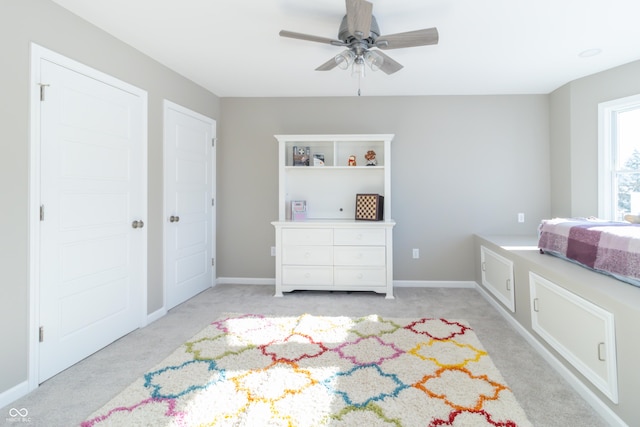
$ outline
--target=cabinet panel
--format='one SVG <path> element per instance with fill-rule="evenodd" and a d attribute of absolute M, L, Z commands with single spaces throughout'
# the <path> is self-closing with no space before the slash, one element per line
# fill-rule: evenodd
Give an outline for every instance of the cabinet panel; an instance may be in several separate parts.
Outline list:
<path fill-rule="evenodd" d="M 282 252 L 282 262 L 286 265 L 332 265 L 334 257 L 332 246 L 284 246 Z"/>
<path fill-rule="evenodd" d="M 319 266 L 282 266 L 282 283 L 285 285 L 333 285 L 333 267 Z"/>
<path fill-rule="evenodd" d="M 483 246 L 481 246 L 481 255 L 482 283 L 497 299 L 513 312 L 515 312 L 515 294 L 513 262 L 507 259 Z"/>
<path fill-rule="evenodd" d="M 381 246 L 385 245 L 386 234 L 384 229 L 336 229 L 334 233 L 334 245 L 354 245 L 358 246 L 373 245 Z"/>
<path fill-rule="evenodd" d="M 356 268 L 352 267 L 346 267 L 336 266 L 334 270 L 334 281 L 335 285 L 344 287 L 351 286 L 365 286 L 369 287 L 374 286 L 386 286 L 386 271 L 384 267 L 360 267 Z"/>
<path fill-rule="evenodd" d="M 282 241 L 283 245 L 333 245 L 333 229 L 296 228 L 287 228 L 282 231 Z"/>
<path fill-rule="evenodd" d="M 334 257 L 333 261 L 334 265 L 368 266 L 385 266 L 385 247 L 364 246 L 360 247 L 350 246 L 336 246 L 334 249 Z"/>
<path fill-rule="evenodd" d="M 530 271 L 529 275 L 531 298 L 532 328 L 609 398 L 616 404 L 618 401 L 614 316 L 609 312 Z"/>

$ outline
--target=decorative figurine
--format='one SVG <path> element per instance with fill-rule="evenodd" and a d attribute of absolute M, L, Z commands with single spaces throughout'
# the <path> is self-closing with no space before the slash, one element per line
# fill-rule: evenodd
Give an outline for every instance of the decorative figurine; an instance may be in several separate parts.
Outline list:
<path fill-rule="evenodd" d="M 375 151 L 371 150 L 368 150 L 364 157 L 367 161 L 367 166 L 376 166 L 377 164 L 376 155 Z"/>
<path fill-rule="evenodd" d="M 350 155 L 348 159 L 348 166 L 356 166 L 356 156 L 354 155 Z"/>

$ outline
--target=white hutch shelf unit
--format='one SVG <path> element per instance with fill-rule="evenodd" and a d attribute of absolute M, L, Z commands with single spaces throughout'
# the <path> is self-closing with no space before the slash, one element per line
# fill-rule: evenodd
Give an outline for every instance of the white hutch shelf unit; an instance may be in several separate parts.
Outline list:
<path fill-rule="evenodd" d="M 391 218 L 390 145 L 394 135 L 388 134 L 357 135 L 275 135 L 279 145 L 279 220 L 273 222 L 276 234 L 276 296 L 282 296 L 284 292 L 299 290 L 371 291 L 386 294 L 386 298 L 393 298 L 392 231 L 395 223 Z M 356 220 L 356 194 L 378 194 L 383 196 L 383 221 Z M 306 201 L 306 219 L 291 219 L 291 201 Z M 294 147 L 310 155 L 309 166 L 294 165 Z M 371 150 L 375 151 L 377 164 L 369 167 L 364 155 Z M 324 159 L 322 166 L 314 166 L 315 155 Z M 349 166 L 349 156 L 355 156 L 356 166 Z"/>

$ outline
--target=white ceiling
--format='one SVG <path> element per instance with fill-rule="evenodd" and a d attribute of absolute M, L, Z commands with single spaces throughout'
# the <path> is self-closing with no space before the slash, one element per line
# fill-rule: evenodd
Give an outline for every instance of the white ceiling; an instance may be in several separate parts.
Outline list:
<path fill-rule="evenodd" d="M 574 79 L 640 59 L 640 0 L 371 0 L 381 33 L 388 34 L 433 27 L 439 28 L 440 40 L 438 45 L 384 51 L 403 65 L 403 69 L 392 75 L 370 71 L 360 83 L 363 96 L 478 94 L 545 94 Z M 221 97 L 352 96 L 357 93 L 358 81 L 339 68 L 324 72 L 313 70 L 341 51 L 340 47 L 279 37 L 280 29 L 337 39 L 338 28 L 345 11 L 345 0 L 52 0 L 57 3 Z M 584 58 L 578 54 L 589 49 L 602 49 L 599 55 Z"/>

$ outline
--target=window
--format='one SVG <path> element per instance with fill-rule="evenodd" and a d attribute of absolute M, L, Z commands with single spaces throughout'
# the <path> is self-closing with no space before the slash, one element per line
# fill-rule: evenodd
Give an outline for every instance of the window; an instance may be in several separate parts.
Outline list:
<path fill-rule="evenodd" d="M 623 220 L 626 214 L 640 214 L 640 95 L 599 104 L 599 126 L 600 130 L 599 145 L 599 217 L 614 220 Z"/>

